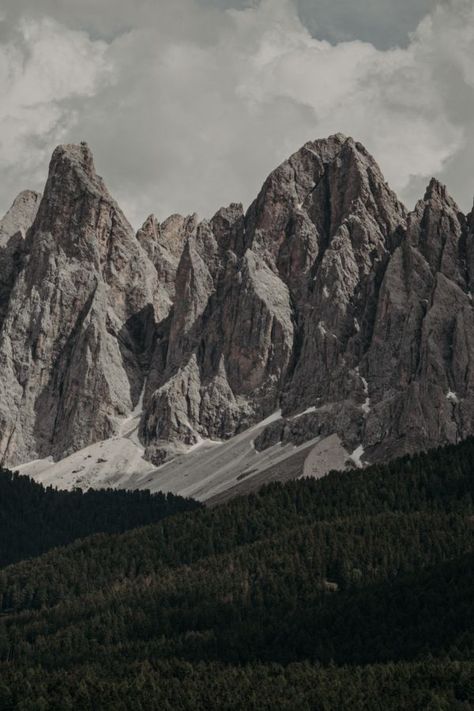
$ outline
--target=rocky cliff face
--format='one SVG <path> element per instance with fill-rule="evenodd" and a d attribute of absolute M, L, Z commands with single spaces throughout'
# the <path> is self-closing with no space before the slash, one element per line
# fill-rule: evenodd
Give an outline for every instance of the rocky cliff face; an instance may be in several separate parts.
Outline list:
<path fill-rule="evenodd" d="M 34 221 L 26 236 L 20 268 L 10 294 L 0 335 L 0 451 L 4 461 L 12 462 L 49 455 L 58 456 L 114 433 L 116 417 L 127 413 L 138 399 L 143 382 L 147 347 L 151 348 L 155 319 L 157 274 L 129 225 L 95 173 L 90 152 L 85 145 L 60 147 L 54 153 L 44 194 Z"/>
<path fill-rule="evenodd" d="M 259 433 L 253 444 L 260 451 L 281 442 L 300 444 L 320 436 L 337 435 L 357 462 L 382 460 L 398 454 L 460 439 L 474 432 L 473 358 L 474 354 L 474 314 L 471 294 L 474 265 L 474 218 L 462 214 L 443 186 L 434 181 L 410 215 L 386 184 L 375 161 L 360 144 L 340 135 L 306 145 L 271 174 L 245 215 L 241 205 L 232 204 L 208 220 L 175 215 L 161 223 L 151 215 L 136 236 L 96 173 L 88 146 L 62 146 L 55 151 L 43 197 L 23 193 L 0 225 L 0 455 L 8 464 L 51 455 L 57 458 L 117 433 L 121 418 L 129 416 L 143 394 L 143 410 L 139 433 L 149 459 L 158 465 L 205 439 L 224 440 L 281 409 L 281 414 Z"/>
<path fill-rule="evenodd" d="M 25 236 L 27 231 L 33 222 L 37 212 L 41 198 L 40 194 L 27 190 L 19 194 L 6 214 L 0 221 L 0 329 L 4 319 L 11 291 L 21 267 L 22 256 L 24 252 Z"/>

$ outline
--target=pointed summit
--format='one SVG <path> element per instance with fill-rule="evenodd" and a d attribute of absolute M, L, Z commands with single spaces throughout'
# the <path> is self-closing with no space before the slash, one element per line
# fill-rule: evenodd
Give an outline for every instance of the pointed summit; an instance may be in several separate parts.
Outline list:
<path fill-rule="evenodd" d="M 0 336 L 0 359 L 10 352 L 12 366 L 5 369 L 0 386 L 0 456 L 16 463 L 33 453 L 52 455 L 80 447 L 115 431 L 116 417 L 133 409 L 142 388 L 141 358 L 148 344 L 141 337 L 140 324 L 155 321 L 157 273 L 136 238 L 132 229 L 95 170 L 91 150 L 85 145 L 66 145 L 57 147 L 51 159 L 48 178 L 38 212 L 25 241 L 20 270 L 13 288 L 9 292 L 8 308 Z M 23 363 L 20 379 L 14 367 L 15 363 Z M 18 411 L 22 412 L 22 425 L 18 425 Z"/>
<path fill-rule="evenodd" d="M 457 213 L 460 213 L 460 209 L 455 201 L 449 193 L 447 187 L 437 179 L 433 177 L 427 187 L 423 200 L 424 203 L 432 202 L 440 205 L 444 205 Z"/>
<path fill-rule="evenodd" d="M 447 187 L 443 184 L 437 179 L 433 177 L 430 181 L 425 192 L 424 199 L 426 201 L 438 198 L 447 199 L 448 197 Z"/>
<path fill-rule="evenodd" d="M 370 254 L 375 246 L 382 251 L 388 249 L 391 236 L 399 225 L 405 221 L 406 210 L 386 183 L 378 165 L 368 151 L 360 144 L 340 134 L 309 142 L 271 173 L 246 218 L 247 245 L 263 251 L 272 267 L 289 275 L 290 268 L 294 273 L 295 282 L 301 282 L 301 270 L 307 273 L 313 266 L 316 255 L 320 262 L 327 248 L 343 229 L 347 231 L 350 242 L 358 249 Z M 361 261 L 366 262 L 366 257 L 362 256 Z"/>
<path fill-rule="evenodd" d="M 197 224 L 196 216 L 186 218 L 179 215 L 173 215 L 161 224 L 153 213 L 151 214 L 137 233 L 137 239 L 155 268 L 158 278 L 161 306 L 159 310 L 161 318 L 165 318 L 174 300 L 176 275 L 179 262 L 189 235 L 195 231 Z"/>
<path fill-rule="evenodd" d="M 60 145 L 54 151 L 50 162 L 48 177 L 41 202 L 30 238 L 39 241 L 53 239 L 66 253 L 73 254 L 87 260 L 93 260 L 98 268 L 100 263 L 104 264 L 109 253 L 112 238 L 121 242 L 135 242 L 133 229 L 117 204 L 108 191 L 103 179 L 96 173 L 92 152 L 86 143 L 78 145 L 72 144 Z"/>
<path fill-rule="evenodd" d="M 65 160 L 94 172 L 93 155 L 89 146 L 86 142 L 82 142 L 79 144 L 64 144 L 57 146 L 52 155 L 52 161 Z"/>
<path fill-rule="evenodd" d="M 466 219 L 455 201 L 450 195 L 445 185 L 435 178 L 432 178 L 427 188 L 423 199 L 418 201 L 413 212 L 409 215 L 407 223 L 407 235 L 409 244 L 418 250 L 428 264 L 433 275 L 439 272 L 462 287 L 466 287 L 465 269 L 463 265 L 465 244 Z"/>
<path fill-rule="evenodd" d="M 80 181 L 90 190 L 103 191 L 105 187 L 102 180 L 96 173 L 93 156 L 92 152 L 87 143 L 84 142 L 78 145 L 74 144 L 69 144 L 59 145 L 53 152 L 49 168 L 49 175 L 53 180 L 58 181 L 66 179 L 69 184 L 73 176 Z"/>
<path fill-rule="evenodd" d="M 106 188 L 102 179 L 97 174 L 95 168 L 93 154 L 87 143 L 84 142 L 80 144 L 65 144 L 57 146 L 52 155 L 49 167 L 49 177 L 45 192 L 49 188 L 48 182 L 53 181 L 55 185 L 62 180 L 67 180 L 68 185 L 73 178 L 84 184 L 84 187 L 91 191 L 107 192 Z"/>
<path fill-rule="evenodd" d="M 8 241 L 15 233 L 20 232 L 23 238 L 33 222 L 37 212 L 41 198 L 39 193 L 29 190 L 25 190 L 16 197 L 12 205 L 5 215 L 0 221 L 0 247 L 5 245 Z"/>
<path fill-rule="evenodd" d="M 264 185 L 257 202 L 259 205 L 268 196 L 269 202 L 282 201 L 290 203 L 292 207 L 308 213 L 320 199 L 324 204 L 317 206 L 318 212 L 322 213 L 330 209 L 330 214 L 321 214 L 321 218 L 331 222 L 324 227 L 333 233 L 342 221 L 363 206 L 375 217 L 381 217 L 389 231 L 407 214 L 404 207 L 387 185 L 378 164 L 363 145 L 342 134 L 337 134 L 326 139 L 320 139 L 309 142 L 271 173 Z"/>

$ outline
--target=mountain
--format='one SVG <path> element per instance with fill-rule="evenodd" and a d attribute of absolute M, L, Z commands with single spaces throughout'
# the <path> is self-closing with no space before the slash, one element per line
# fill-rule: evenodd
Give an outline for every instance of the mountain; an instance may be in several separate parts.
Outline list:
<path fill-rule="evenodd" d="M 0 570 L 0 709 L 69 709 L 357 709 L 470 709 L 473 699 L 474 618 L 472 605 L 474 560 L 473 511 L 474 479 L 472 472 L 474 438 L 465 442 L 354 472 L 333 472 L 319 482 L 312 479 L 270 485 L 255 493 L 212 508 L 202 507 L 120 535 L 97 535 Z"/>
<path fill-rule="evenodd" d="M 473 386 L 474 316 L 472 300 L 474 216 L 463 215 L 444 187 L 434 179 L 410 215 L 388 187 L 375 161 L 361 144 L 340 134 L 306 144 L 272 173 L 246 214 L 237 203 L 222 209 L 210 220 L 175 215 L 160 223 L 152 214 L 136 235 L 95 171 L 88 145 L 62 146 L 55 150 L 38 211 L 22 209 L 8 217 L 9 233 L 16 218 L 19 230 L 0 250 L 0 263 L 5 263 L 0 288 L 0 453 L 3 462 L 48 484 L 163 489 L 203 499 L 240 493 L 271 479 L 324 474 L 332 468 L 386 461 L 395 456 L 461 440 L 474 432 Z"/>
<path fill-rule="evenodd" d="M 198 502 L 169 494 L 105 490 L 81 492 L 78 488 L 72 492 L 43 487 L 24 476 L 0 469 L 0 568 L 26 558 L 37 556 L 55 547 L 62 546 L 95 533 L 120 533 L 130 529 L 159 521 L 166 517 L 199 508 Z"/>

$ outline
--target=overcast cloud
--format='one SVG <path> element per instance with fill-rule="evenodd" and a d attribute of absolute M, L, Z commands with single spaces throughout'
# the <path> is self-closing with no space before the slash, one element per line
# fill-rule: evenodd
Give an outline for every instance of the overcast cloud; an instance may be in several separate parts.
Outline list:
<path fill-rule="evenodd" d="M 445 181 L 464 209 L 471 206 L 474 181 L 474 0 L 454 0 L 437 4 L 424 0 L 390 3 L 386 0 L 332 1 L 263 0 L 255 3 L 220 0 L 67 0 L 4 0 L 0 14 L 0 211 L 4 211 L 21 188 L 42 188 L 52 148 L 59 142 L 87 140 L 94 152 L 98 169 L 136 227 L 153 211 L 161 219 L 173 212 L 198 212 L 204 217 L 233 200 L 249 204 L 269 171 L 306 141 L 341 131 L 362 141 L 376 157 L 391 185 L 411 207 L 432 174 Z"/>

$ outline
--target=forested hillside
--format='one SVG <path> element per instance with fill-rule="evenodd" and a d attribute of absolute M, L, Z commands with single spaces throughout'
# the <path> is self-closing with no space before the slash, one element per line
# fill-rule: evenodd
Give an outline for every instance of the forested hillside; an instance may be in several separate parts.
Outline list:
<path fill-rule="evenodd" d="M 135 492 L 104 490 L 83 492 L 79 489 L 72 492 L 57 490 L 51 487 L 45 488 L 28 478 L 0 468 L 0 567 L 41 554 L 56 546 L 62 546 L 97 532 L 120 533 L 138 526 L 155 523 L 168 516 L 176 513 L 193 510 L 201 506 L 198 502 L 169 494 L 151 494 L 147 491 Z"/>
<path fill-rule="evenodd" d="M 474 703 L 473 533 L 474 445 L 474 440 L 364 470 L 332 474 L 320 481 L 307 480 L 271 485 L 256 494 L 210 509 L 200 509 L 119 535 L 98 535 L 6 569 L 0 574 L 0 708 L 29 710 L 106 709 L 305 709 L 470 709 Z"/>

